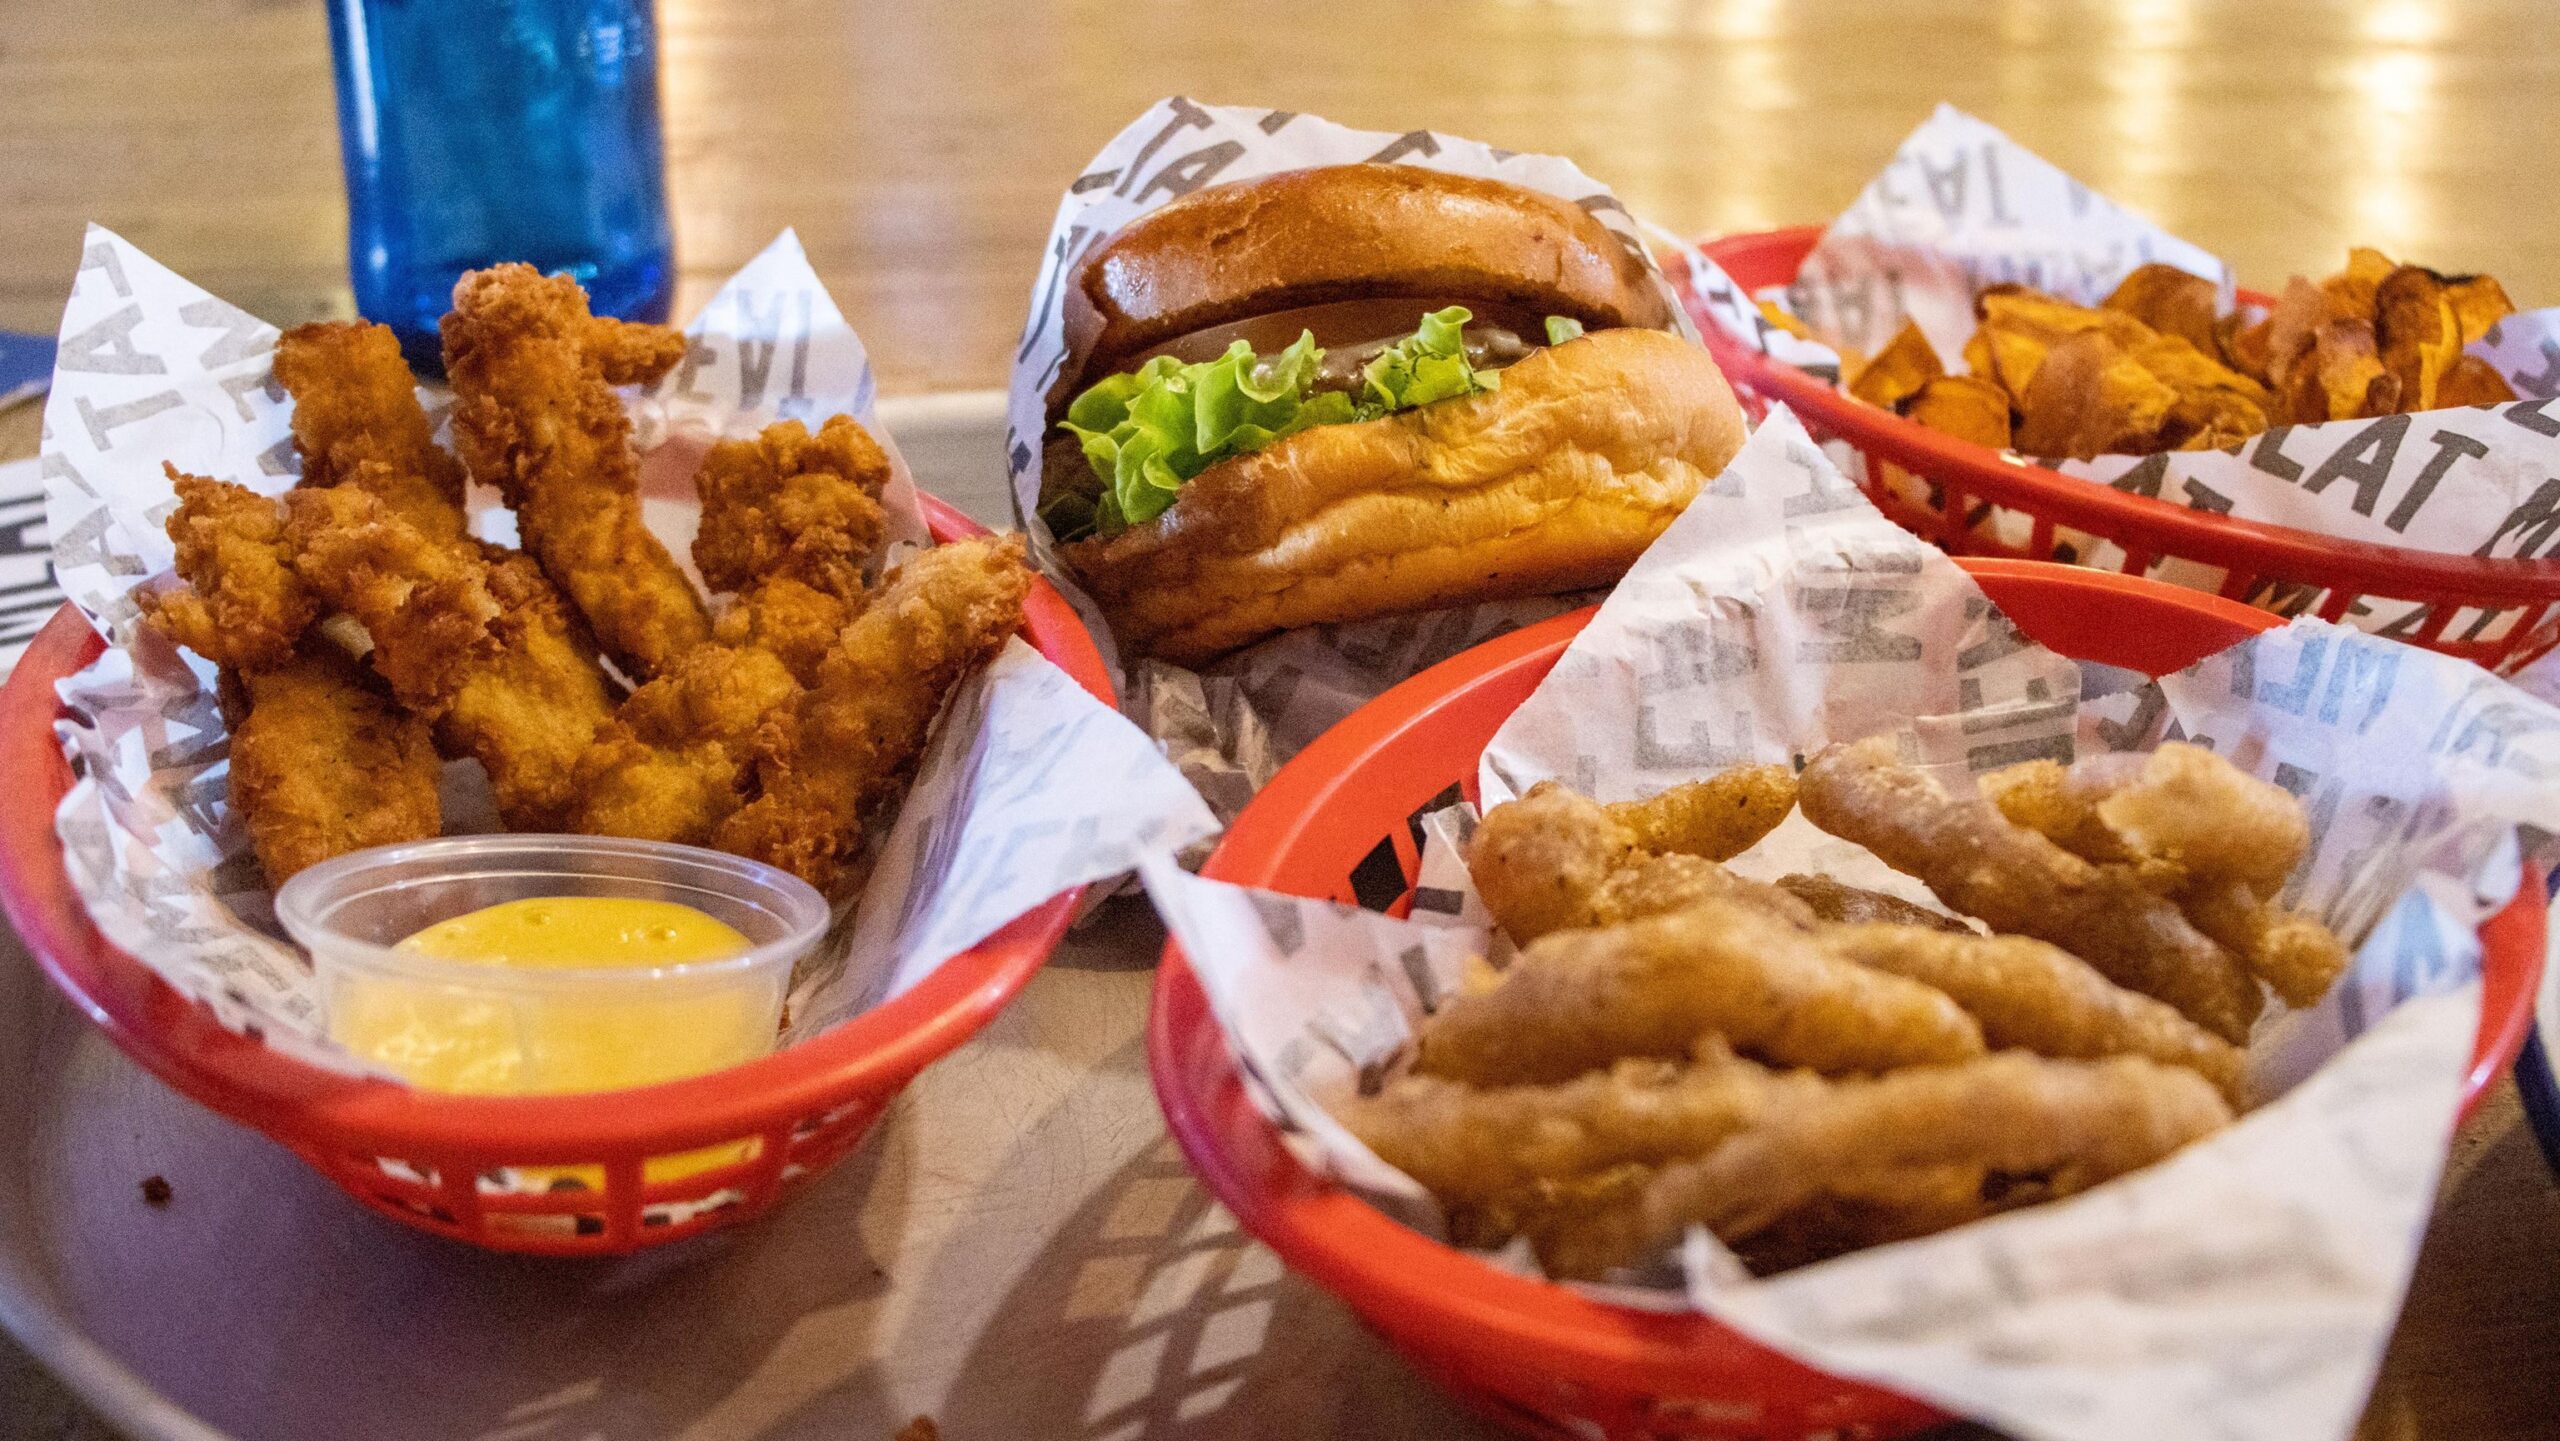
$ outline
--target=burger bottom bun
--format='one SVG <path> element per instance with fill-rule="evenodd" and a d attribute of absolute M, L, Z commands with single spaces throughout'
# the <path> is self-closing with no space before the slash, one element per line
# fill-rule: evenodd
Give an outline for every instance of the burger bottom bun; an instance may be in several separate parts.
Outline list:
<path fill-rule="evenodd" d="M 1066 545 L 1063 554 L 1104 610 L 1124 651 L 1193 666 L 1285 629 L 1490 600 L 1587 588 L 1613 582 L 1737 452 L 1745 438 L 1743 415 L 1722 376 L 1704 351 L 1668 332 L 1617 328 L 1537 351 L 1502 372 L 1500 389 L 1366 422 L 1315 427 L 1211 468 L 1190 480 L 1164 515 L 1116 536 Z"/>

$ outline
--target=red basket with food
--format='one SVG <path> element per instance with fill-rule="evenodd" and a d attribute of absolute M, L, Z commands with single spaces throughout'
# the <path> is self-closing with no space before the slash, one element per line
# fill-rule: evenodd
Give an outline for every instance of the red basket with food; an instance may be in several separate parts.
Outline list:
<path fill-rule="evenodd" d="M 2560 602 L 2560 560 L 2476 557 L 2373 544 L 2196 510 L 2037 465 L 2012 454 L 1951 436 L 1851 396 L 1825 380 L 1762 353 L 1734 338 L 1687 287 L 1688 267 L 1674 255 L 1664 260 L 1718 362 L 1754 410 L 1781 401 L 1819 438 L 1844 442 L 1872 461 L 1860 483 L 1887 516 L 1952 553 L 2073 562 L 2093 537 L 2121 551 L 2120 571 L 2141 576 L 2168 561 L 2186 561 L 2220 572 L 2219 595 L 2239 599 L 2274 591 L 2304 598 L 2301 611 L 2338 621 L 2365 598 L 2423 604 L 2423 617 L 2396 637 L 2500 670 L 2512 670 L 2560 643 L 2553 607 Z M 1802 227 L 1710 240 L 1700 249 L 1748 292 L 1789 284 L 1822 234 L 1820 227 Z M 1889 466 L 1926 481 L 1925 495 L 1905 492 L 1882 481 Z M 2274 298 L 2243 290 L 2243 305 L 2269 307 Z"/>
<path fill-rule="evenodd" d="M 77 611 L 65 606 L 35 640 L 0 695 L 0 757 L 36 790 L 0 823 L 0 903 L 44 971 L 125 1053 L 175 1090 L 280 1142 L 371 1209 L 437 1234 L 500 1250 L 562 1255 L 623 1253 L 753 1217 L 824 1172 L 861 1142 L 890 1100 L 924 1067 L 974 1034 L 1028 982 L 1068 926 L 1081 891 L 1062 893 L 945 963 L 909 990 L 833 1029 L 740 1066 L 645 1088 L 566 1095 L 447 1095 L 313 1065 L 230 1029 L 99 933 L 66 871 L 53 812 L 74 778 L 55 735 L 56 683 L 95 660 L 104 644 Z M 1071 606 L 1045 582 L 1033 583 L 1020 634 L 1106 705 L 1114 700 L 1107 669 Z M 987 533 L 949 505 L 924 497 L 925 516 L 938 543 Z M 499 1186 L 490 1177 L 530 1169 L 549 1178 L 545 1187 Z"/>
<path fill-rule="evenodd" d="M 1495 1267 L 1410 1229 L 1301 1163 L 1248 1095 L 1237 1062 L 1181 947 L 1167 945 L 1148 1031 L 1152 1077 L 1172 1131 L 1198 1174 L 1250 1232 L 1353 1308 L 1387 1343 L 1476 1412 L 1528 1434 L 1560 1438 L 1878 1436 L 1914 1430 L 1942 1418 L 1920 1401 L 1803 1366 L 1704 1316 L 1628 1308 Z M 1409 821 L 1454 785 L 1471 790 L 1480 753 L 1594 614 L 1583 610 L 1482 645 L 1389 691 L 1301 753 L 1240 816 L 1203 872 L 1206 878 L 1347 902 L 1383 847 L 1398 855 L 1409 888 L 1418 867 Z M 1989 559 L 1962 562 L 1987 595 L 2033 639 L 2065 655 L 2162 675 L 2279 622 L 2235 602 L 2141 579 L 2030 562 Z M 2518 1050 L 2542 966 L 2544 919 L 2533 877 L 2483 928 L 2485 1001 L 2462 1096 L 2466 1112 Z"/>

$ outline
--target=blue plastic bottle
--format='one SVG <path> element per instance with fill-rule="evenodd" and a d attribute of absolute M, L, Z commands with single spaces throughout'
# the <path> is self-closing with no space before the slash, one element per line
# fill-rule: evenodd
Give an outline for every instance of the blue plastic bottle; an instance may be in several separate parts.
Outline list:
<path fill-rule="evenodd" d="M 349 216 L 350 266 L 357 305 L 364 317 L 392 326 L 415 366 L 441 374 L 437 328 L 461 272 L 500 261 L 525 261 L 548 273 L 566 271 L 586 287 L 597 313 L 661 322 L 669 311 L 674 275 L 665 195 L 653 0 L 329 0 Z"/>

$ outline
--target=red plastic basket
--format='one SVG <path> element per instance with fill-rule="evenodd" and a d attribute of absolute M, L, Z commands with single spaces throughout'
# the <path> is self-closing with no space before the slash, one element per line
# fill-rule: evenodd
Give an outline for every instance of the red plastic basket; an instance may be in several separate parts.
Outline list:
<path fill-rule="evenodd" d="M 233 1032 L 98 934 L 65 872 L 52 814 L 73 778 L 52 729 L 60 709 L 54 682 L 86 666 L 103 647 L 82 616 L 66 605 L 38 635 L 0 695 L 0 772 L 27 778 L 36 794 L 0 810 L 0 904 L 48 976 L 129 1056 L 177 1091 L 280 1142 L 373 1210 L 437 1234 L 499 1250 L 565 1255 L 625 1253 L 756 1216 L 848 1154 L 912 1076 L 979 1030 L 1044 963 L 1071 920 L 1080 891 L 1063 892 L 942 966 L 901 996 L 815 1038 L 734 1070 L 602 1096 L 458 1097 L 318 1069 Z M 1064 598 L 1040 581 L 1027 601 L 1024 638 L 1108 705 L 1116 697 L 1097 648 Z M 929 496 L 922 501 L 932 535 L 943 542 L 986 532 L 959 512 Z M 501 1168 L 575 1168 L 541 1191 L 501 1190 L 484 1179 Z"/>
<path fill-rule="evenodd" d="M 2425 603 L 2424 617 L 2393 637 L 2509 671 L 2560 643 L 2553 607 L 2560 599 L 2560 560 L 2490 559 L 2371 544 L 2212 514 L 2061 473 L 1924 428 L 1742 344 L 1692 296 L 1689 306 L 1711 352 L 1754 411 L 1782 400 L 1818 438 L 1842 440 L 1872 460 L 1900 468 L 1928 482 L 1935 504 L 1921 505 L 1874 474 L 1855 477 L 1886 515 L 1953 553 L 2068 562 L 2072 531 L 2112 542 L 2122 553 L 2121 571 L 2142 576 L 2170 559 L 2189 561 L 2219 574 L 2218 594 L 2237 599 L 2283 598 L 2280 609 L 2339 621 L 2364 597 Z M 1822 231 L 1801 227 L 1709 241 L 1700 248 L 1749 293 L 1790 282 Z M 1685 296 L 1688 269 L 1682 256 L 1669 255 L 1666 269 Z M 2243 291 L 2243 301 L 2270 305 L 2270 298 Z"/>
<path fill-rule="evenodd" d="M 1943 1418 L 1910 1398 L 1807 1368 L 1705 1317 L 1624 1309 L 1493 1268 L 1404 1227 L 1301 1165 L 1246 1096 L 1236 1064 L 1179 945 L 1165 947 L 1148 1035 L 1152 1079 L 1172 1132 L 1197 1173 L 1251 1234 L 1352 1307 L 1375 1332 L 1472 1410 L 1531 1435 L 1566 1441 L 1897 1435 Z M 1379 848 L 1392 845 L 1412 883 L 1411 817 L 1472 776 L 1484 745 L 1544 676 L 1593 612 L 1582 610 L 1486 643 L 1400 684 L 1335 727 L 1288 764 L 1242 813 L 1202 874 L 1299 895 L 1355 900 L 1352 875 Z M 2141 579 L 2031 562 L 1968 559 L 1963 565 L 2028 634 L 2060 653 L 2161 674 L 2277 623 L 2234 602 Z M 2483 925 L 2487 1000 L 2463 1092 L 2465 1113 L 2519 1049 L 2542 968 L 2544 925 L 2539 879 L 2531 874 L 2516 900 Z"/>

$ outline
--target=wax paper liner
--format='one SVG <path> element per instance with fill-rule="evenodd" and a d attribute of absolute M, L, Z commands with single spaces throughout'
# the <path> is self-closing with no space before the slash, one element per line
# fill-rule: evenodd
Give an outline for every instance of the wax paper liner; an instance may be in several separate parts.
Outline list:
<path fill-rule="evenodd" d="M 319 993 L 299 953 L 274 937 L 268 892 L 227 799 L 226 733 L 212 694 L 213 669 L 140 625 L 133 591 L 173 561 L 163 525 L 175 502 L 161 462 L 277 494 L 296 479 L 289 400 L 270 372 L 277 331 L 179 277 L 115 235 L 92 226 L 65 315 L 42 458 L 55 567 L 68 594 L 110 642 L 100 660 L 59 686 L 72 714 L 57 726 L 79 778 L 56 813 L 68 871 L 105 936 L 234 1026 L 322 1064 L 353 1064 L 324 1040 Z M 955 695 L 859 901 L 795 979 L 788 1040 L 802 1039 L 899 990 L 1057 891 L 1127 870 L 1140 851 L 1192 843 L 1214 826 L 1199 800 L 1144 735 L 1019 641 Z M 892 460 L 892 539 L 904 545 L 926 540 L 911 478 L 874 412 L 874 377 L 864 350 L 787 231 L 722 287 L 688 328 L 688 354 L 657 387 L 625 394 L 643 450 L 644 515 L 677 557 L 686 557 L 698 512 L 689 477 L 712 438 L 753 433 L 774 420 L 852 414 L 877 436 Z M 475 766 L 448 767 L 448 816 L 487 808 Z M 512 516 L 475 491 L 475 528 L 501 539 L 512 533 Z"/>
<path fill-rule="evenodd" d="M 1681 334 L 1695 340 L 1695 330 L 1660 276 L 1632 217 L 1605 187 L 1563 158 L 1509 151 L 1433 131 L 1363 132 L 1295 111 L 1204 104 L 1175 96 L 1157 103 L 1109 141 L 1069 186 L 1056 213 L 1011 375 L 1006 458 L 1018 516 L 1049 574 L 1083 609 L 1107 655 L 1116 651 L 1109 628 L 1055 555 L 1038 511 L 1047 394 L 1065 362 L 1062 295 L 1067 278 L 1095 244 L 1135 219 L 1201 187 L 1312 166 L 1378 161 L 1501 180 L 1579 203 L 1608 228 L 1653 272 Z M 1229 816 L 1284 761 L 1334 722 L 1394 683 L 1474 643 L 1587 603 L 1589 596 L 1529 598 L 1292 632 L 1224 658 L 1202 673 L 1159 663 L 1135 664 L 1127 677 L 1131 713 L 1168 744 L 1222 816 Z"/>
<path fill-rule="evenodd" d="M 2560 308 L 2512 315 L 2468 348 L 2498 369 L 2522 398 L 2514 403 L 2274 428 L 2229 449 L 2040 462 L 2067 474 L 2196 509 L 2372 544 L 2505 559 L 2541 558 L 2560 550 L 2560 312 Z M 2216 281 L 2228 308 L 2233 287 L 2226 263 L 2108 202 L 1980 120 L 1943 105 L 1917 129 L 1808 254 L 1794 283 L 1772 296 L 1827 339 L 1873 355 L 1909 319 L 1918 322 L 1949 369 L 1960 371 L 1977 289 L 2015 280 L 2094 306 L 2132 269 L 2157 260 Z M 1840 377 L 1838 354 L 1770 326 L 1729 276 L 1693 251 L 1688 260 L 1711 314 L 1748 345 L 1827 379 Z M 2365 596 L 2346 611 L 2349 624 L 2387 636 L 2411 636 L 2435 617 L 2425 603 Z M 2534 621 L 2537 607 L 2459 608 L 2444 623 L 2451 640 L 2496 639 Z M 2319 585 L 2258 581 L 2245 598 L 2284 614 L 2307 613 L 2324 593 Z M 2229 577 L 2222 568 L 2173 557 L 2155 559 L 2149 574 L 2181 584 L 2219 590 Z M 2117 570 L 2127 557 L 2117 545 L 2065 529 L 2059 537 L 2077 562 Z M 2012 547 L 2028 543 L 2028 518 L 2000 509 L 1983 519 Z M 1856 475 L 1866 459 L 1842 443 L 1833 458 Z M 1877 480 L 1910 488 L 1915 483 L 1889 467 Z"/>
<path fill-rule="evenodd" d="M 1488 804 L 1550 776 L 1609 799 L 1637 796 L 1741 760 L 1787 760 L 1834 741 L 1887 731 L 1950 784 L 2023 758 L 2196 740 L 2301 795 L 2316 832 L 2312 857 L 2289 894 L 2360 941 L 2353 969 L 2319 1007 L 2260 1024 L 2251 1059 L 2268 1105 L 2168 1162 L 2073 1199 L 1759 1281 L 1701 1231 L 1653 1284 L 1811 1365 L 1893 1387 L 2027 1437 L 2148 1441 L 2212 1414 L 2220 1434 L 2243 1438 L 2342 1436 L 2354 1419 L 2399 1304 L 2433 1196 L 2479 1009 L 2477 924 L 2515 889 L 2520 826 L 2560 804 L 2560 713 L 2470 664 L 2309 619 L 2243 642 L 2159 682 L 2054 656 L 2023 636 L 1955 564 L 1877 514 L 1780 407 L 1723 475 L 1649 551 L 1487 749 L 1477 778 Z M 1206 881 L 1159 863 L 1144 875 L 1266 1105 L 1303 1157 L 1428 1230 L 1437 1220 L 1414 1184 L 1353 1143 L 1323 1108 L 1393 1073 L 1416 1024 L 1489 943 L 1454 851 L 1464 820 L 1434 815 L 1412 922 Z M 1816 868 L 1864 883 L 1891 876 L 1874 858 L 1795 817 L 1734 864 L 1752 875 Z"/>

